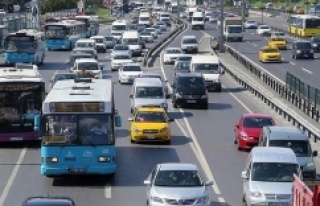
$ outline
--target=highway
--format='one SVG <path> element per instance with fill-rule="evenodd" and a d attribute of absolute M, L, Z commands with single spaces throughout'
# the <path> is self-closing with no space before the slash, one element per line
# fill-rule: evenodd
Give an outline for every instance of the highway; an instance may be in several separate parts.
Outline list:
<path fill-rule="evenodd" d="M 4 144 L 0 151 L 1 176 L 0 181 L 0 205 L 5 206 L 20 205 L 27 197 L 48 195 L 55 196 L 68 196 L 74 199 L 78 206 L 84 206 L 88 205 L 103 206 L 107 205 L 114 206 L 119 205 L 123 206 L 146 205 L 146 188 L 143 184 L 143 181 L 157 163 L 168 162 L 185 162 L 197 164 L 206 178 L 214 180 L 214 184 L 210 190 L 211 194 L 211 206 L 229 205 L 234 206 L 242 204 L 242 187 L 241 172 L 244 167 L 248 152 L 238 152 L 233 142 L 233 125 L 244 112 L 260 112 L 274 115 L 277 123 L 281 125 L 289 124 L 249 92 L 245 90 L 227 74 L 222 77 L 223 89 L 221 93 L 209 93 L 209 110 L 183 109 L 173 109 L 169 98 L 169 115 L 176 120 L 172 124 L 172 144 L 168 146 L 144 144 L 138 145 L 130 143 L 128 129 L 130 124 L 126 120 L 130 115 L 130 101 L 129 97 L 131 85 L 119 85 L 116 72 L 110 72 L 110 62 L 105 54 L 99 54 L 100 61 L 105 63 L 105 76 L 111 75 L 115 85 L 115 96 L 116 106 L 123 121 L 123 126 L 116 130 L 116 138 L 118 171 L 114 179 L 110 179 L 103 177 L 90 177 L 84 176 L 52 179 L 40 176 L 40 153 L 39 144 Z M 44 64 L 40 67 L 40 71 L 47 83 L 56 70 L 66 70 L 67 66 L 65 62 L 71 52 L 65 51 L 49 51 Z M 146 71 L 160 72 L 172 83 L 173 74 L 172 65 L 162 65 L 161 52 L 150 68 L 145 68 Z M 202 42 L 205 33 L 201 31 L 194 31 L 189 28 L 183 33 L 167 46 L 180 46 L 181 35 L 195 35 L 200 41 L 200 53 L 207 51 L 208 45 Z M 110 33 L 110 26 L 102 26 L 101 34 L 105 35 Z M 216 35 L 218 31 L 209 26 L 205 32 L 211 34 Z M 248 42 L 234 44 L 239 48 L 250 47 Z M 243 50 L 247 52 L 255 52 L 255 46 L 251 45 L 252 50 Z M 246 38 L 250 39 L 255 36 L 247 33 Z M 281 65 L 292 65 L 284 63 Z"/>

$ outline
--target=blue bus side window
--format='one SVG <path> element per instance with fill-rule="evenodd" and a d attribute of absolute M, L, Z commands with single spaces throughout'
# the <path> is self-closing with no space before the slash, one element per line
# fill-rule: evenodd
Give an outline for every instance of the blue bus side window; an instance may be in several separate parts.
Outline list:
<path fill-rule="evenodd" d="M 115 115 L 115 126 L 117 127 L 121 127 L 122 125 L 122 121 L 120 116 L 119 115 Z"/>
<path fill-rule="evenodd" d="M 34 131 L 40 131 L 41 123 L 41 116 L 39 115 L 35 115 L 34 118 Z"/>

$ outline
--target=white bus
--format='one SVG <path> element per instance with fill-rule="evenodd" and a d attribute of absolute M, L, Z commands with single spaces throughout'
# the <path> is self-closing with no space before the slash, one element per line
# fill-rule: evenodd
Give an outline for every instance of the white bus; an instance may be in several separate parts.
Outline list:
<path fill-rule="evenodd" d="M 111 28 L 111 36 L 112 36 L 119 41 L 122 36 L 122 33 L 128 29 L 128 22 L 125 20 L 117 20 L 113 22 Z"/>
<path fill-rule="evenodd" d="M 38 140 L 40 139 L 40 124 L 41 105 L 45 97 L 45 83 L 36 65 L 33 65 L 17 63 L 14 67 L 5 67 L 0 69 L 0 142 Z"/>
<path fill-rule="evenodd" d="M 146 25 L 144 26 L 149 27 L 151 24 L 151 17 L 149 12 L 142 12 L 141 14 L 140 12 L 139 19 L 138 23 L 141 24 Z"/>
<path fill-rule="evenodd" d="M 112 80 L 108 79 L 75 79 L 75 80 L 57 81 L 48 94 L 42 106 L 43 117 L 42 132 L 43 130 L 41 149 L 41 159 L 43 160 L 41 166 L 41 174 L 47 176 L 53 176 L 83 174 L 92 174 L 111 175 L 115 174 L 117 168 L 116 159 L 115 132 L 115 126 L 121 126 L 121 119 L 117 114 L 115 108 L 113 86 Z"/>

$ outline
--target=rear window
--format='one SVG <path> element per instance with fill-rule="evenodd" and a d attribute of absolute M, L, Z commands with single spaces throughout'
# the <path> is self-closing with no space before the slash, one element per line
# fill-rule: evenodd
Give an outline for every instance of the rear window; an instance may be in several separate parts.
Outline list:
<path fill-rule="evenodd" d="M 197 42 L 198 41 L 194 38 L 187 38 L 183 40 L 183 43 L 192 44 L 196 44 Z"/>

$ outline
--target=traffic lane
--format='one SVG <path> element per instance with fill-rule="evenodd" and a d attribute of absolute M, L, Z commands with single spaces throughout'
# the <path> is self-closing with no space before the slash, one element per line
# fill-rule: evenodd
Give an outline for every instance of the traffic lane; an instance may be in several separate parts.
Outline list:
<path fill-rule="evenodd" d="M 269 17 L 263 16 L 263 18 L 260 16 L 250 16 L 249 18 L 250 20 L 254 20 L 262 24 L 262 23 L 270 26 L 276 28 L 281 29 L 287 31 L 288 26 L 287 22 L 287 18 L 281 16 Z"/>
<path fill-rule="evenodd" d="M 291 52 L 291 43 L 289 40 L 288 46 L 289 50 L 280 50 L 283 58 L 283 62 L 278 64 L 277 63 L 273 64 L 268 64 L 259 62 L 258 55 L 259 49 L 267 44 L 268 37 L 261 37 L 255 33 L 249 32 L 245 33 L 245 38 L 246 38 L 245 42 L 228 42 L 227 44 L 238 51 L 243 54 L 250 59 L 284 81 L 286 80 L 286 72 L 291 72 L 295 75 L 301 77 L 302 80 L 314 86 L 319 86 L 319 77 L 314 74 L 318 71 L 319 58 L 319 54 L 315 53 L 315 60 L 301 59 L 292 59 Z"/>

